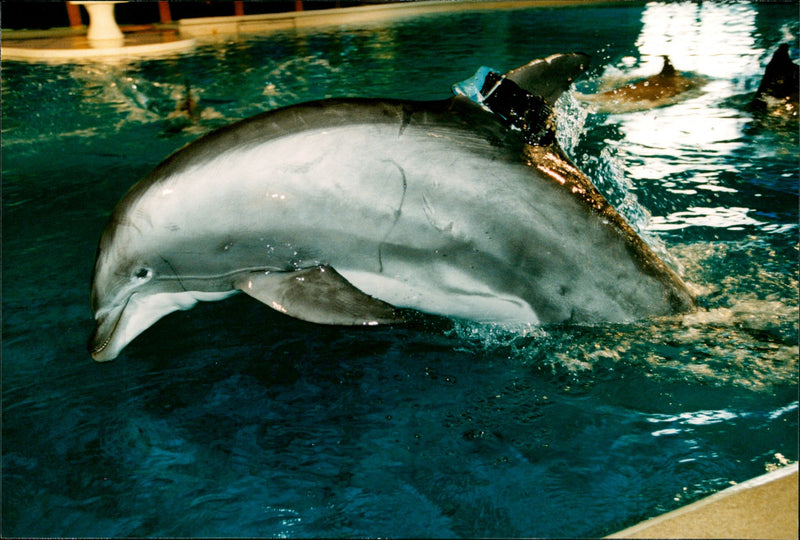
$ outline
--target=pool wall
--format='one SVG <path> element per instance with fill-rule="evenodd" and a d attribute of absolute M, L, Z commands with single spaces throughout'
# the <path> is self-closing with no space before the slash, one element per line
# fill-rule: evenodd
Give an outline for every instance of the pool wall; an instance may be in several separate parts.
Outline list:
<path fill-rule="evenodd" d="M 178 26 L 182 35 L 192 37 L 242 33 L 251 33 L 326 25 L 363 23 L 398 17 L 412 17 L 425 14 L 460 11 L 512 9 L 522 9 L 534 7 L 547 7 L 572 6 L 590 3 L 611 3 L 602 0 L 506 0 L 502 1 L 437 1 L 405 2 L 310 11 L 299 11 L 270 14 L 192 18 L 178 20 Z"/>

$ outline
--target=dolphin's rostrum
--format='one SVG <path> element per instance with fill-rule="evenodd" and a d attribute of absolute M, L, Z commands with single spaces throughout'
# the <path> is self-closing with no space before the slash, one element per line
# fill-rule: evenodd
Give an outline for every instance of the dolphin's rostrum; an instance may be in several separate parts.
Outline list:
<path fill-rule="evenodd" d="M 97 326 L 89 346 L 95 360 L 112 360 L 135 337 L 167 313 L 243 292 L 290 316 L 322 324 L 367 325 L 401 322 L 409 310 L 480 321 L 539 323 L 628 321 L 690 309 L 694 299 L 678 276 L 657 257 L 547 135 L 553 121 L 542 122 L 536 103 L 549 107 L 586 67 L 587 56 L 569 53 L 534 61 L 499 78 L 501 99 L 471 100 L 463 96 L 428 102 L 369 99 L 333 99 L 302 104 L 267 112 L 212 132 L 173 154 L 131 189 L 117 205 L 99 243 L 90 297 Z"/>

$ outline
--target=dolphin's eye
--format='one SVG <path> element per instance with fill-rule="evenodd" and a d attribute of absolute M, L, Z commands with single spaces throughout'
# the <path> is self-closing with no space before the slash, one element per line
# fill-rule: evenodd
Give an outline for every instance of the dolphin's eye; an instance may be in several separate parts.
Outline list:
<path fill-rule="evenodd" d="M 150 278 L 152 274 L 151 269 L 144 267 L 136 269 L 133 273 L 133 277 L 139 280 L 145 280 Z"/>

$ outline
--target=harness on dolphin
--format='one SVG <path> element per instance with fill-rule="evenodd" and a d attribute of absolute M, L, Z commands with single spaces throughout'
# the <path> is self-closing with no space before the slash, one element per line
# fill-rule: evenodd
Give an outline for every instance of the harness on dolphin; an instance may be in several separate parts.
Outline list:
<path fill-rule="evenodd" d="M 452 86 L 452 91 L 457 95 L 463 95 L 500 117 L 512 129 L 521 131 L 528 144 L 539 146 L 546 146 L 555 142 L 555 131 L 552 119 L 553 109 L 545 99 L 522 88 L 504 75 L 499 74 L 490 68 L 482 66 L 473 77 Z"/>

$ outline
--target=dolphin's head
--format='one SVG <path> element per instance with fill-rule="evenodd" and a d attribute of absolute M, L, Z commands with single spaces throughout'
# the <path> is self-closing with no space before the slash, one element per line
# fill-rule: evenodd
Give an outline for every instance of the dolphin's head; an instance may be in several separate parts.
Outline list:
<path fill-rule="evenodd" d="M 97 251 L 91 288 L 91 304 L 96 326 L 89 343 L 89 351 L 96 361 L 106 361 L 114 359 L 127 344 L 161 318 L 174 311 L 188 309 L 194 306 L 198 300 L 217 300 L 229 295 L 232 291 L 211 293 L 194 290 L 187 281 L 176 273 L 174 264 L 170 262 L 170 237 L 155 235 L 150 216 L 140 208 L 134 211 L 129 206 L 120 204 L 102 236 Z"/>
<path fill-rule="evenodd" d="M 163 279 L 167 263 L 151 253 L 147 254 L 142 248 L 142 241 L 128 231 L 120 232 L 124 227 L 112 222 L 104 233 L 97 251 L 91 289 L 91 305 L 96 324 L 95 329 L 90 339 L 89 350 L 95 360 L 104 361 L 114 359 L 127 344 L 161 317 L 184 306 L 186 302 L 181 296 L 179 280 Z"/>

